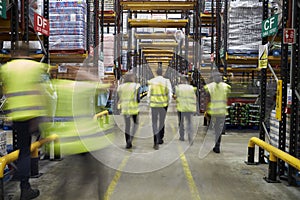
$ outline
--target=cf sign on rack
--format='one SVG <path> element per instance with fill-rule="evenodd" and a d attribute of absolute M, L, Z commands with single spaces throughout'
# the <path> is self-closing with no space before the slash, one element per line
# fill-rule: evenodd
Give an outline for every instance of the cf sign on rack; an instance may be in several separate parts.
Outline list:
<path fill-rule="evenodd" d="M 274 35 L 277 33 L 278 29 L 278 14 L 274 15 L 270 17 L 262 22 L 262 37 L 264 37 Z"/>
<path fill-rule="evenodd" d="M 34 30 L 37 32 L 39 32 L 43 34 L 44 35 L 49 36 L 49 21 L 43 17 L 39 15 L 36 13 L 34 13 Z"/>

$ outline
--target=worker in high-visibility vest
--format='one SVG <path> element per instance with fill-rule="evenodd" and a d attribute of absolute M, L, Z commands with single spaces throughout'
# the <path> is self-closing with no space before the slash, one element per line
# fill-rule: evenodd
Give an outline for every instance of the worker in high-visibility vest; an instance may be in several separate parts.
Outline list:
<path fill-rule="evenodd" d="M 124 80 L 123 84 L 119 85 L 117 91 L 119 102 L 118 102 L 120 106 L 121 110 L 121 114 L 124 115 L 125 125 L 125 134 L 126 148 L 128 149 L 132 148 L 132 141 L 136 132 L 138 125 L 139 104 L 140 99 L 139 94 L 140 84 L 136 83 L 135 82 L 135 75 L 131 73 L 127 73 L 124 78 Z M 131 128 L 131 117 L 133 121 L 133 126 L 132 130 L 130 130 Z"/>
<path fill-rule="evenodd" d="M 58 135 L 60 139 L 60 145 L 61 153 L 66 156 L 75 154 L 79 154 L 98 150 L 110 145 L 113 138 L 112 134 L 105 134 L 99 126 L 99 123 L 93 119 L 96 105 L 95 98 L 97 89 L 101 87 L 104 89 L 109 87 L 109 84 L 102 84 L 99 86 L 98 82 L 90 81 L 80 81 L 57 79 L 53 79 L 52 82 L 57 94 L 57 102 L 54 119 L 49 126 L 47 123 L 43 123 L 45 134 L 49 134 L 54 133 Z"/>
<path fill-rule="evenodd" d="M 211 127 L 214 127 L 215 139 L 215 145 L 213 149 L 214 153 L 220 153 L 220 146 L 222 134 L 226 133 L 225 132 L 225 118 L 228 113 L 227 107 L 227 103 L 228 95 L 229 94 L 231 90 L 231 86 L 222 81 L 222 77 L 218 71 L 213 71 L 211 75 L 212 81 L 211 83 L 205 85 L 204 88 L 209 94 L 210 98 L 207 108 L 207 113 L 210 115 L 211 119 L 210 118 Z"/>
<path fill-rule="evenodd" d="M 196 111 L 196 88 L 189 84 L 188 85 L 188 81 L 186 77 L 181 77 L 180 80 L 180 84 L 178 84 L 175 88 L 176 110 L 177 108 L 178 114 L 178 119 L 179 135 L 179 139 L 180 141 L 184 141 L 185 121 L 186 119 L 187 132 L 189 143 L 192 144 L 193 142 L 193 134 L 192 117 L 193 115 Z"/>
<path fill-rule="evenodd" d="M 16 50 L 12 51 L 13 60 L 1 66 L 1 77 L 3 85 L 4 94 L 7 100 L 4 106 L 4 110 L 7 117 L 11 118 L 13 123 L 12 127 L 17 136 L 16 144 L 16 148 L 19 149 L 19 153 L 17 161 L 17 171 L 16 176 L 20 181 L 20 185 L 21 193 L 20 198 L 21 200 L 32 199 L 38 197 L 40 193 L 38 189 L 32 189 L 29 181 L 31 170 L 31 155 L 30 150 L 32 135 L 38 133 L 41 117 L 45 117 L 47 112 L 46 105 L 46 97 L 44 91 L 44 87 L 42 84 L 42 74 L 46 72 L 47 68 L 47 65 L 33 60 L 29 57 L 29 46 L 24 42 L 18 45 Z"/>
<path fill-rule="evenodd" d="M 165 120 L 167 112 L 168 106 L 172 98 L 173 93 L 171 84 L 169 79 L 164 78 L 162 75 L 162 69 L 160 65 L 157 70 L 157 76 L 148 81 L 149 88 L 148 97 L 151 109 L 152 122 L 152 126 L 154 138 L 154 144 L 153 148 L 156 150 L 160 149 L 159 148 L 159 144 L 163 144 L 164 142 L 164 134 Z"/>

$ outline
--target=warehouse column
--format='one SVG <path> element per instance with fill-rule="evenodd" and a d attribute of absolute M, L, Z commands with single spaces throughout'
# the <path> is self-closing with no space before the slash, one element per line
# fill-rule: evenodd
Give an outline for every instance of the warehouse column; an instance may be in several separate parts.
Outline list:
<path fill-rule="evenodd" d="M 261 103 L 260 120 L 260 131 L 259 138 L 264 141 L 265 141 L 265 132 L 263 124 L 264 124 L 265 120 L 266 101 L 266 87 L 267 77 L 266 70 L 268 69 L 261 69 L 261 84 L 260 99 Z M 269 1 L 267 0 L 263 0 L 263 16 L 262 21 L 266 20 L 268 17 L 268 5 Z M 261 163 L 261 164 L 265 163 L 264 156 L 264 149 L 260 147 L 259 150 L 259 163 Z M 262 43 L 263 45 L 268 43 L 268 39 L 267 36 L 262 38 Z"/>
<path fill-rule="evenodd" d="M 298 141 L 299 129 L 299 95 L 298 90 L 299 84 L 298 86 L 299 80 L 299 38 L 300 34 L 299 31 L 300 21 L 299 23 L 300 17 L 300 5 L 299 0 L 297 2 L 293 0 L 293 22 L 292 26 L 296 31 L 295 38 L 295 42 L 292 46 L 291 69 L 291 78 L 292 102 L 291 109 L 290 130 L 289 153 L 291 155 L 295 157 L 299 157 L 299 151 L 298 153 L 299 147 Z M 288 172 L 288 183 L 291 185 L 295 185 L 295 178 L 297 171 L 293 167 L 289 165 Z"/>
<path fill-rule="evenodd" d="M 280 70 L 282 83 L 282 103 L 281 108 L 282 106 L 281 115 L 281 120 L 279 123 L 279 142 L 278 146 L 280 150 L 285 151 L 286 151 L 286 114 L 285 109 L 287 105 L 287 91 L 288 73 L 289 69 L 288 52 L 288 44 L 284 44 L 283 41 L 283 36 L 281 39 L 281 66 Z M 289 10 L 289 1 L 291 0 L 283 0 L 282 11 L 282 36 L 283 34 L 283 29 L 286 28 L 290 27 Z M 279 170 L 278 168 L 279 177 L 284 175 L 285 169 L 285 162 L 279 159 L 278 166 Z"/>

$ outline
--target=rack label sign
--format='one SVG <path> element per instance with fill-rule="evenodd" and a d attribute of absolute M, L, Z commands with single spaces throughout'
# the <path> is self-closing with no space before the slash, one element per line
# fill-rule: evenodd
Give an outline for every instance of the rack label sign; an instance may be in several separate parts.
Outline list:
<path fill-rule="evenodd" d="M 7 18 L 6 13 L 6 0 L 0 0 L 0 17 L 4 18 L 5 20 Z"/>
<path fill-rule="evenodd" d="M 276 34 L 278 30 L 278 14 L 276 14 L 272 16 L 262 22 L 262 37 L 270 36 Z"/>
<path fill-rule="evenodd" d="M 268 64 L 268 46 L 267 44 L 265 45 L 259 45 L 258 66 L 259 69 L 266 68 L 267 68 Z"/>
<path fill-rule="evenodd" d="M 284 28 L 284 32 L 283 35 L 284 33 L 283 42 L 285 44 L 294 44 L 295 42 L 295 29 L 291 28 Z"/>
<path fill-rule="evenodd" d="M 49 21 L 43 17 L 36 13 L 34 13 L 34 30 L 37 32 L 39 32 L 43 34 L 44 35 L 49 36 Z"/>

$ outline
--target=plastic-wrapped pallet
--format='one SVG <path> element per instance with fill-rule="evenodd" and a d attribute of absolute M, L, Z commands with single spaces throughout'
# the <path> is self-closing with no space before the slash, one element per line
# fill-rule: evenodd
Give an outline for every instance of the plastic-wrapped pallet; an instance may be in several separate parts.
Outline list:
<path fill-rule="evenodd" d="M 205 0 L 203 3 L 203 13 L 211 13 L 212 11 L 211 6 L 212 8 L 212 1 L 210 0 Z M 224 4 L 225 0 L 221 0 L 221 13 L 223 13 L 224 9 Z M 214 13 L 216 13 L 216 0 L 214 2 Z"/>
<path fill-rule="evenodd" d="M 261 44 L 261 25 L 262 19 L 261 21 L 262 11 L 262 2 L 249 0 L 238 0 L 236 1 L 230 1 L 228 15 L 228 52 L 232 52 L 237 54 L 242 53 L 248 53 L 248 54 L 253 52 L 257 53 L 259 44 Z"/>
<path fill-rule="evenodd" d="M 0 156 L 6 155 L 7 153 L 7 148 L 6 146 L 7 144 L 6 131 L 1 131 L 0 134 Z"/>
<path fill-rule="evenodd" d="M 112 34 L 104 34 L 104 39 L 103 37 L 104 44 L 103 42 L 104 49 L 104 53 L 103 51 L 104 57 L 104 67 L 110 66 L 114 66 L 114 35 Z"/>
<path fill-rule="evenodd" d="M 50 0 L 49 5 L 50 34 L 49 39 L 49 49 L 52 51 L 68 50 L 75 51 L 79 51 L 86 50 L 86 22 L 87 12 L 86 8 L 87 8 L 85 1 L 67 0 L 62 1 L 54 0 Z"/>

